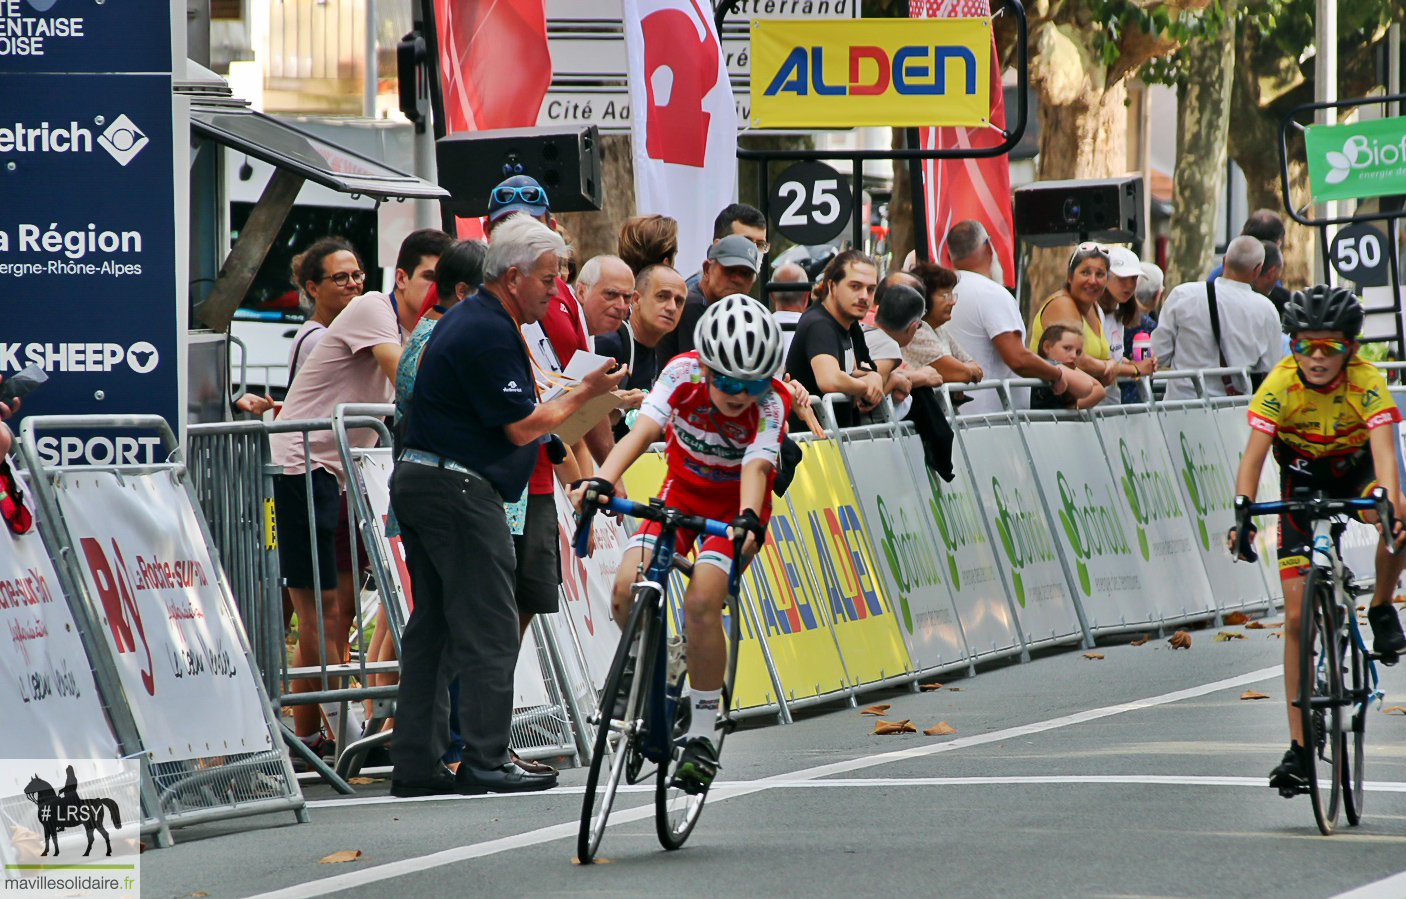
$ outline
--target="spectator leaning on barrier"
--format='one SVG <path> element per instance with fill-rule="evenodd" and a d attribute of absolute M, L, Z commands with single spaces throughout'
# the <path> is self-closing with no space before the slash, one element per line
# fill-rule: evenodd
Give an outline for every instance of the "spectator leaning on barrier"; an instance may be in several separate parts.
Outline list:
<path fill-rule="evenodd" d="M 655 349 L 662 338 L 676 327 L 686 296 L 683 278 L 675 269 L 662 264 L 648 267 L 641 271 L 635 282 L 628 320 L 613 334 L 604 335 L 597 340 L 597 352 L 615 359 L 629 370 L 622 386 L 631 390 L 613 418 L 613 437 L 617 441 L 623 438 L 633 424 L 645 394 L 652 388 L 661 370 Z"/>
<path fill-rule="evenodd" d="M 1243 235 L 1231 241 L 1223 258 L 1224 275 L 1211 282 L 1197 281 L 1179 285 L 1170 292 L 1164 304 L 1157 329 L 1153 333 L 1152 346 L 1162 368 L 1185 370 L 1243 366 L 1256 373 L 1266 373 L 1281 359 L 1281 320 L 1272 303 L 1251 287 L 1260 272 L 1265 254 L 1261 240 Z M 1175 379 L 1168 384 L 1166 399 L 1195 398 L 1196 389 L 1189 379 Z M 1211 396 L 1224 396 L 1232 389 L 1244 389 L 1224 377 L 1206 377 L 1206 389 Z M 1218 315 L 1219 344 L 1212 323 L 1209 294 L 1213 291 Z"/>
<path fill-rule="evenodd" d="M 1055 384 L 1062 377 L 1061 368 L 1042 359 L 1024 345 L 1025 325 L 1014 297 L 993 278 L 995 257 L 988 235 L 981 223 L 968 220 L 953 225 L 946 239 L 948 253 L 957 274 L 957 284 L 953 289 L 955 301 L 950 320 L 945 327 L 958 344 L 967 351 L 987 379 L 1036 378 Z M 1001 399 L 994 389 L 970 392 L 971 402 L 962 408 L 965 414 L 995 413 L 1001 411 Z M 1014 388 L 1010 394 L 1015 409 L 1029 408 L 1030 388 Z"/>
<path fill-rule="evenodd" d="M 631 270 L 633 276 L 637 276 L 650 265 L 661 264 L 673 267 L 678 250 L 678 225 L 676 220 L 670 217 L 656 214 L 629 218 L 621 225 L 617 249 L 619 256 Z"/>
<path fill-rule="evenodd" d="M 483 288 L 444 314 L 423 354 L 402 451 L 391 480 L 391 501 L 400 523 L 416 603 L 403 635 L 391 793 L 398 796 L 538 790 L 554 786 L 556 776 L 528 774 L 509 761 L 509 733 L 514 701 L 513 677 L 519 648 L 519 610 L 514 598 L 515 553 L 502 502 L 522 496 L 535 463 L 537 443 L 592 398 L 615 388 L 625 373 L 608 375 L 604 366 L 586 376 L 579 387 L 545 404 L 536 403 L 532 363 L 518 327 L 544 315 L 555 286 L 559 259 L 566 249 L 559 236 L 538 222 L 523 218 L 504 222 L 495 230 L 485 262 Z M 463 762 L 454 774 L 439 762 L 448 744 L 448 679 L 456 676 L 467 686 L 459 712 L 459 729 L 464 739 Z"/>
<path fill-rule="evenodd" d="M 902 351 L 913 339 L 922 322 L 925 306 L 921 292 L 903 284 L 890 287 L 884 294 L 884 300 L 875 313 L 874 324 L 862 326 L 867 349 L 876 369 L 885 380 L 884 390 L 893 399 L 895 417 L 900 420 L 906 417 L 910 404 L 909 395 L 913 388 L 941 386 L 942 378 L 932 367 L 924 366 L 919 369 L 904 369 Z"/>
<path fill-rule="evenodd" d="M 678 326 L 662 340 L 656 350 L 661 370 L 674 356 L 694 349 L 694 330 L 705 308 L 729 295 L 749 292 L 760 269 L 760 253 L 753 241 L 742 235 L 728 235 L 715 242 L 709 249 L 702 270 L 701 280 L 690 288 Z"/>
<path fill-rule="evenodd" d="M 1105 291 L 1109 268 L 1109 250 L 1094 242 L 1083 242 L 1075 248 L 1068 263 L 1066 283 L 1062 289 L 1044 300 L 1033 313 L 1027 346 L 1036 351 L 1045 328 L 1056 323 L 1083 323 L 1084 342 L 1077 366 L 1106 385 L 1113 383 L 1120 366 L 1119 360 L 1111 359 L 1098 304 Z"/>
<path fill-rule="evenodd" d="M 1124 320 L 1123 341 L 1124 355 L 1131 359 L 1135 357 L 1134 346 L 1136 337 L 1141 334 L 1149 335 L 1157 328 L 1157 322 L 1150 314 L 1158 308 L 1162 291 L 1163 277 L 1161 269 L 1153 263 L 1139 262 L 1139 273 L 1134 290 L 1135 316 L 1132 321 Z M 1137 383 L 1125 382 L 1120 385 L 1123 403 L 1132 403 L 1140 401 L 1141 397 Z M 1152 355 L 1148 341 L 1148 354 Z"/>
<path fill-rule="evenodd" d="M 903 350 L 904 361 L 915 370 L 929 366 L 940 375 L 944 383 L 974 383 L 982 380 L 983 371 L 970 354 L 953 340 L 947 325 L 954 311 L 955 301 L 954 289 L 958 281 L 956 273 L 936 263 L 918 261 L 913 272 L 923 284 L 923 294 L 927 307 L 923 318 L 912 341 Z"/>
<path fill-rule="evenodd" d="M 1156 369 L 1153 357 L 1132 361 L 1126 336 L 1128 329 L 1136 327 L 1142 321 L 1135 295 L 1137 283 L 1142 274 L 1141 262 L 1131 249 L 1115 246 L 1109 248 L 1109 274 L 1103 296 L 1099 302 L 1103 330 L 1109 346 L 1109 357 L 1117 366 L 1116 376 L 1127 377 L 1146 376 Z M 1108 389 L 1102 404 L 1107 405 L 1117 404 L 1123 400 L 1125 387 L 1136 396 L 1136 385 L 1124 384 L 1118 389 Z"/>
<path fill-rule="evenodd" d="M 744 203 L 733 203 L 721 210 L 714 220 L 713 244 L 730 235 L 737 235 L 745 238 L 754 244 L 758 250 L 759 258 L 769 252 L 770 248 L 767 238 L 767 222 L 765 216 L 756 208 Z M 690 292 L 695 290 L 701 279 L 701 272 L 696 272 L 685 281 Z M 696 323 L 696 319 L 689 324 L 690 334 Z"/>
<path fill-rule="evenodd" d="M 833 257 L 821 278 L 825 286 L 825 300 L 810 307 L 801 316 L 785 364 L 786 372 L 810 394 L 841 393 L 852 399 L 849 409 L 836 409 L 840 427 L 857 423 L 859 413 L 870 411 L 880 403 L 884 395 L 884 379 L 873 367 L 859 324 L 871 305 L 878 278 L 875 262 L 861 251 L 849 249 Z M 794 432 L 806 425 L 792 409 L 791 428 Z"/>
<path fill-rule="evenodd" d="M 303 433 L 270 434 L 271 460 L 279 469 L 274 486 L 281 570 L 298 618 L 298 655 L 302 665 L 337 664 L 345 660 L 353 617 L 356 582 L 352 569 L 344 474 L 332 431 L 322 430 L 307 434 L 309 452 L 305 457 Z M 398 294 L 369 293 L 353 298 L 330 325 L 289 388 L 279 420 L 290 421 L 330 419 L 337 405 L 345 403 L 389 403 L 393 398 L 393 381 L 405 337 L 415 326 L 423 293 L 408 289 Z M 365 280 L 359 259 L 349 250 L 336 250 L 316 262 L 305 258 L 304 281 L 310 295 L 326 282 L 349 290 Z M 428 229 L 411 233 L 403 243 L 397 265 L 416 272 L 426 265 L 431 269 L 451 239 L 442 232 Z M 318 730 L 316 707 L 294 705 L 294 732 L 311 746 L 327 749 Z M 348 432 L 348 442 L 355 447 L 372 446 L 377 440 L 374 430 L 359 428 Z M 321 707 L 334 736 L 339 729 L 339 703 L 326 703 Z M 306 692 L 320 688 L 316 680 L 293 681 L 293 692 Z M 318 633 L 315 582 L 321 584 L 322 628 Z M 313 521 L 308 522 L 307 470 L 311 469 Z M 314 574 L 310 531 L 316 536 L 317 579 Z"/>

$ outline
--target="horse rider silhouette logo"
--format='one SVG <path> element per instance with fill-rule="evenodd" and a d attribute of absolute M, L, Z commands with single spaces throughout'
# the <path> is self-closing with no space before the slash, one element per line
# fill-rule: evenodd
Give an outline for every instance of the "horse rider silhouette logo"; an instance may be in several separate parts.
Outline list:
<path fill-rule="evenodd" d="M 113 828 L 122 827 L 118 804 L 111 798 L 83 799 L 79 797 L 77 780 L 73 765 L 68 765 L 65 786 L 58 792 L 48 783 L 35 774 L 25 789 L 25 796 L 35 803 L 37 818 L 44 831 L 44 856 L 49 855 L 49 841 L 53 840 L 54 856 L 59 856 L 58 832 L 67 828 L 85 827 L 87 835 L 87 848 L 83 855 L 88 856 L 92 849 L 95 829 L 101 834 L 106 844 L 106 856 L 112 856 L 112 848 L 108 832 L 104 825 L 106 814 L 111 812 Z"/>

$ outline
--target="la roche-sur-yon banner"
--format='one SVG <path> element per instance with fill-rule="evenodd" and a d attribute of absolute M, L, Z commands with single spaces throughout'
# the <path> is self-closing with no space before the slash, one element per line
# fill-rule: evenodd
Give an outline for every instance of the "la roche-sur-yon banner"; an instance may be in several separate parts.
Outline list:
<path fill-rule="evenodd" d="M 0 334 L 0 376 L 7 377 L 33 363 L 45 368 L 50 380 L 24 401 L 20 414 L 161 414 L 179 433 L 179 313 L 177 287 L 170 3 L 163 0 L 99 3 L 70 0 L 0 0 L 0 198 L 0 289 L 6 312 Z M 155 462 L 160 439 L 85 432 L 42 435 L 38 449 L 46 464 Z"/>

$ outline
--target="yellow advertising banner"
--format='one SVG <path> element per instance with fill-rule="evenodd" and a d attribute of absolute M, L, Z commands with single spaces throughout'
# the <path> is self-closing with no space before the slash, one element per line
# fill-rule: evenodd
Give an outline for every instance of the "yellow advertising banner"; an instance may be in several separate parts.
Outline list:
<path fill-rule="evenodd" d="M 890 601 L 873 558 L 857 502 L 837 446 L 830 439 L 804 443 L 804 459 L 787 494 L 802 549 L 814 575 L 817 604 L 821 605 L 830 623 L 851 684 L 863 684 L 901 675 L 912 669 Z"/>
<path fill-rule="evenodd" d="M 986 126 L 990 107 L 991 26 L 989 17 L 937 19 L 773 20 L 751 21 L 751 124 L 753 128 L 843 128 L 861 126 Z"/>

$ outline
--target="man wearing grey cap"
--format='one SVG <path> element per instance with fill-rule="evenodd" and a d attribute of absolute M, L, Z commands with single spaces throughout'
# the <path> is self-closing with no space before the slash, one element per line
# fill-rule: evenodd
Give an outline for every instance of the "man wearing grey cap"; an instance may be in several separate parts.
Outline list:
<path fill-rule="evenodd" d="M 711 246 L 702 267 L 702 273 L 699 283 L 690 289 L 677 326 L 662 338 L 656 348 L 656 357 L 661 368 L 675 356 L 694 349 L 693 335 L 695 327 L 707 306 L 733 293 L 749 293 L 760 268 L 760 254 L 754 243 L 746 237 L 734 234 L 723 237 Z"/>

